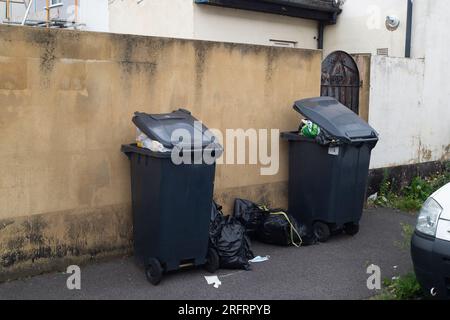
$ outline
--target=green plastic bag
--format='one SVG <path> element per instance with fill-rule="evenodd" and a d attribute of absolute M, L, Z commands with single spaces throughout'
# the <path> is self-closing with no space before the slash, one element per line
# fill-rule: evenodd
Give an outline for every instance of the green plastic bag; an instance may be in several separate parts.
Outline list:
<path fill-rule="evenodd" d="M 316 138 L 320 133 L 320 127 L 316 124 L 308 120 L 302 120 L 303 124 L 304 124 L 300 131 L 300 135 L 301 135 L 308 138 Z"/>

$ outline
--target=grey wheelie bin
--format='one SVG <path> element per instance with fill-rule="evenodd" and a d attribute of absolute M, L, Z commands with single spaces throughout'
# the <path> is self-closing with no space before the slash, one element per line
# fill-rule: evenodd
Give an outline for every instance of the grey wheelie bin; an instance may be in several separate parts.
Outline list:
<path fill-rule="evenodd" d="M 164 152 L 157 152 L 139 147 L 135 144 L 123 145 L 122 150 L 129 158 L 131 165 L 131 180 L 134 244 L 134 253 L 138 263 L 144 265 L 147 278 L 152 284 L 158 284 L 164 273 L 180 269 L 184 267 L 204 265 L 208 271 L 215 272 L 219 266 L 219 258 L 217 252 L 209 247 L 209 229 L 215 173 L 215 160 L 222 154 L 222 147 L 215 141 L 215 137 L 187 111 L 181 109 L 169 114 L 154 114 L 136 113 L 133 119 L 134 124 L 151 139 L 157 141 L 170 151 Z M 174 156 L 187 160 L 182 163 L 174 160 Z M 209 155 L 209 161 L 204 160 L 203 155 Z M 181 129 L 179 137 L 175 134 L 177 129 Z"/>
<path fill-rule="evenodd" d="M 311 232 L 322 242 L 327 241 L 333 232 L 342 229 L 349 235 L 356 235 L 359 230 L 359 222 L 363 211 L 371 152 L 378 142 L 378 133 L 356 114 L 333 98 L 329 97 L 320 97 L 298 101 L 294 105 L 295 110 L 300 113 L 307 119 L 318 125 L 321 129 L 320 135 L 315 138 L 307 138 L 300 135 L 299 131 L 282 133 L 282 138 L 289 141 L 289 212 L 299 221 L 307 226 Z"/>

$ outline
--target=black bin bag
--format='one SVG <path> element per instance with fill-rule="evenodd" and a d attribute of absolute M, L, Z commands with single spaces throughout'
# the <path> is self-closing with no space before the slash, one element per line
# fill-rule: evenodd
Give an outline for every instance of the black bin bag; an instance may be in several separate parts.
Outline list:
<path fill-rule="evenodd" d="M 269 211 L 258 230 L 256 239 L 261 242 L 269 244 L 284 246 L 296 246 L 296 247 L 312 245 L 317 243 L 317 239 L 308 229 L 305 225 L 297 223 L 296 219 L 283 210 L 269 210 Z"/>
<path fill-rule="evenodd" d="M 257 239 L 264 243 L 277 245 L 284 246 L 288 246 L 293 245 L 298 247 L 302 245 L 303 240 L 299 232 L 299 229 L 297 224 L 293 217 L 282 211 L 274 211 L 267 214 L 257 233 Z"/>
<path fill-rule="evenodd" d="M 234 216 L 240 223 L 244 225 L 247 235 L 252 239 L 256 238 L 258 230 L 264 221 L 266 216 L 268 212 L 261 207 L 254 203 L 248 200 L 242 199 L 235 199 L 234 208 Z"/>
<path fill-rule="evenodd" d="M 254 258 L 249 238 L 247 237 L 245 228 L 238 220 L 231 216 L 225 217 L 221 211 L 221 207 L 214 202 L 212 207 L 210 229 L 210 241 L 212 248 L 216 249 L 219 256 L 221 268 L 230 269 L 242 269 L 249 270 L 250 268 L 249 260 Z"/>
<path fill-rule="evenodd" d="M 317 242 L 315 238 L 305 225 L 299 224 L 293 217 L 283 210 L 279 209 L 270 209 L 265 206 L 257 204 L 248 200 L 240 199 L 236 199 L 234 207 L 234 215 L 237 220 L 245 226 L 247 234 L 252 238 L 264 243 L 285 246 L 303 246 L 315 244 Z"/>

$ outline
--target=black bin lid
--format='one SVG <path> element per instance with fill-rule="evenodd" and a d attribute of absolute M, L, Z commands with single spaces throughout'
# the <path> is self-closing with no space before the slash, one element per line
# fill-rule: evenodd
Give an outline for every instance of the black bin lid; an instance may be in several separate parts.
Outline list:
<path fill-rule="evenodd" d="M 332 97 L 318 97 L 314 98 L 306 99 L 295 102 L 294 109 L 308 119 L 316 124 L 337 139 L 350 143 L 356 142 L 373 141 L 378 141 L 378 134 L 368 123 L 363 120 L 355 113 Z"/>
<path fill-rule="evenodd" d="M 215 136 L 210 133 L 204 125 L 194 125 L 197 119 L 193 117 L 189 111 L 182 109 L 166 114 L 149 114 L 136 112 L 132 120 L 135 125 L 145 134 L 151 139 L 160 142 L 165 148 L 172 148 L 176 146 L 181 147 L 195 147 L 200 146 L 204 148 L 216 141 Z M 191 141 L 172 141 L 172 133 L 178 129 L 183 129 L 190 133 Z"/>

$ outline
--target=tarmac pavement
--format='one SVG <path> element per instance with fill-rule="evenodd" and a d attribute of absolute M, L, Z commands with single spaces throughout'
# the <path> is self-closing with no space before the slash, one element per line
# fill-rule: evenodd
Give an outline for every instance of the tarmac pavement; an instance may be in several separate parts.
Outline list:
<path fill-rule="evenodd" d="M 81 267 L 81 290 L 68 290 L 66 284 L 68 275 L 63 273 L 46 274 L 26 279 L 0 284 L 0 299 L 185 299 L 189 300 L 206 299 L 236 299 L 240 300 L 287 299 L 366 299 L 378 293 L 367 288 L 367 267 L 372 264 L 380 266 L 382 279 L 389 278 L 410 272 L 412 267 L 409 249 L 402 247 L 402 223 L 414 224 L 415 216 L 387 209 L 369 209 L 364 213 L 359 234 L 354 237 L 343 235 L 334 236 L 328 243 L 299 248 L 271 246 L 253 242 L 254 255 L 271 256 L 269 261 L 252 264 L 252 271 L 220 270 L 217 274 L 223 284 L 217 289 L 207 283 L 204 277 L 211 275 L 201 269 L 186 270 L 165 275 L 160 285 L 155 287 L 148 283 L 142 269 L 135 265 L 132 257 L 128 257 Z"/>

